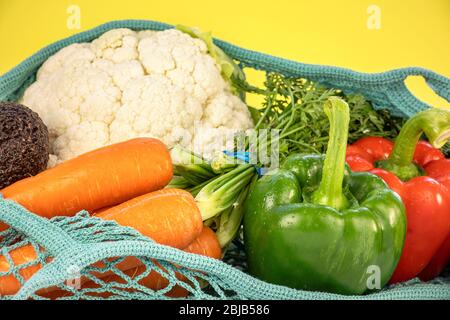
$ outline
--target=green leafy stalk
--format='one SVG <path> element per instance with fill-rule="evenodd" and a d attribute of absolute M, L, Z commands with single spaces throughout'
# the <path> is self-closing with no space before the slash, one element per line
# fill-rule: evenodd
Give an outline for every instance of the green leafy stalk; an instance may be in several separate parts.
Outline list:
<path fill-rule="evenodd" d="M 198 206 L 202 215 L 203 220 L 206 220 L 216 216 L 225 210 L 233 206 L 242 190 L 245 188 L 256 173 L 254 166 L 247 164 L 243 164 L 211 181 L 202 188 L 195 198 Z"/>
<path fill-rule="evenodd" d="M 390 156 L 387 160 L 381 161 L 376 165 L 395 174 L 402 180 L 407 180 L 420 175 L 420 169 L 413 163 L 413 159 L 417 143 L 422 135 L 425 134 L 429 141 L 434 147 L 439 148 L 443 147 L 450 138 L 450 111 L 442 109 L 432 108 L 417 114 L 408 120 L 404 125 L 397 138 L 392 152 Z"/>
<path fill-rule="evenodd" d="M 247 187 L 240 193 L 234 205 L 220 215 L 219 225 L 216 232 L 217 237 L 222 249 L 226 248 L 236 236 L 238 234 L 243 217 L 244 209 L 244 203 L 250 190 L 256 182 L 258 178 L 255 174 Z"/>
<path fill-rule="evenodd" d="M 212 182 L 220 176 L 216 176 L 199 184 L 192 186 L 188 187 L 186 190 L 190 192 L 195 198 L 201 190 L 210 183 Z"/>
<path fill-rule="evenodd" d="M 191 184 L 193 185 L 197 185 L 216 176 L 208 162 L 202 158 L 184 149 L 179 146 L 175 146 L 171 151 L 171 155 L 174 166 L 174 170 L 176 174 L 181 176 Z"/>
<path fill-rule="evenodd" d="M 174 175 L 172 179 L 168 185 L 167 184 L 166 188 L 171 188 L 186 189 L 192 186 L 192 184 L 187 180 L 183 177 L 178 175 Z"/>
<path fill-rule="evenodd" d="M 348 206 L 348 201 L 343 192 L 343 183 L 345 168 L 345 159 L 348 134 L 348 126 L 350 117 L 348 104 L 340 98 L 334 97 L 330 97 L 324 106 L 324 110 L 330 122 L 330 129 L 328 146 L 323 166 L 321 182 L 318 189 L 313 194 L 312 199 L 314 203 L 326 205 L 339 210 Z"/>
<path fill-rule="evenodd" d="M 218 152 L 212 159 L 210 164 L 213 172 L 217 174 L 219 174 L 227 172 L 235 168 L 238 164 L 238 163 L 237 159 L 230 157 L 226 155 L 222 152 Z"/>

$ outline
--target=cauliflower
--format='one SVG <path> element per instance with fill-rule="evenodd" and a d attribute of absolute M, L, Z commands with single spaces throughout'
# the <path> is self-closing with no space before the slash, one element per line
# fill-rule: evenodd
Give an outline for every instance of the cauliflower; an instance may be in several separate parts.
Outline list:
<path fill-rule="evenodd" d="M 73 44 L 64 48 L 48 59 L 39 70 L 35 81 L 24 93 L 21 102 L 39 114 L 49 129 L 52 149 L 51 166 L 100 147 L 138 137 L 152 137 L 161 139 L 169 148 L 177 144 L 207 156 L 227 146 L 222 138 L 232 132 L 252 128 L 253 124 L 247 106 L 233 93 L 229 83 L 224 78 L 219 64 L 209 53 L 205 42 L 178 30 L 136 32 L 128 29 L 117 29 L 107 32 L 91 43 Z"/>

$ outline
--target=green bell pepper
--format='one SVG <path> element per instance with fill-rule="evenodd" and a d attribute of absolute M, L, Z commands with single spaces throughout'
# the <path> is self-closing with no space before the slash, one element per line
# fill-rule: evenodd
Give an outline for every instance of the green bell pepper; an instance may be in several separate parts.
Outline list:
<path fill-rule="evenodd" d="M 249 270 L 251 274 L 265 281 L 299 289 L 323 291 L 345 294 L 360 294 L 381 288 L 388 282 L 401 256 L 406 232 L 406 221 L 404 205 L 398 195 L 389 189 L 382 179 L 372 174 L 364 172 L 351 172 L 344 162 L 348 135 L 349 108 L 345 101 L 333 96 L 325 104 L 324 109 L 330 121 L 330 134 L 326 156 L 295 154 L 289 156 L 279 169 L 264 176 L 257 182 L 246 200 L 244 216 L 244 237 Z"/>

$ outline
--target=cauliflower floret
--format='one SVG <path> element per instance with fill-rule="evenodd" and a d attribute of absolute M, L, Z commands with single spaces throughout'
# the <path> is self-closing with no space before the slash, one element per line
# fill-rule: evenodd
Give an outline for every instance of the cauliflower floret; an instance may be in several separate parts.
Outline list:
<path fill-rule="evenodd" d="M 47 74 L 43 81 L 39 76 L 36 82 L 25 91 L 22 102 L 38 113 L 48 127 L 50 135 L 57 137 L 65 134 L 70 127 L 77 125 L 85 121 L 99 121 L 108 124 L 114 119 L 115 113 L 121 105 L 120 101 L 122 93 L 120 89 L 115 85 L 111 76 L 106 72 L 96 67 L 95 64 L 84 61 L 76 61 L 78 62 L 55 70 L 52 74 Z M 80 154 L 76 149 L 73 156 Z"/>
<path fill-rule="evenodd" d="M 232 150 L 234 146 L 234 142 L 233 138 L 235 134 L 240 131 L 235 128 L 217 127 L 209 127 L 201 126 L 196 129 L 196 133 L 193 139 L 193 143 L 192 150 L 197 154 L 201 155 L 207 159 L 211 159 L 216 152 L 224 150 Z"/>
<path fill-rule="evenodd" d="M 180 135 L 179 128 L 189 129 L 194 123 L 200 120 L 202 113 L 202 106 L 199 101 L 190 96 L 181 88 L 171 83 L 169 79 L 161 75 L 156 74 L 142 77 L 129 82 L 123 93 L 123 105 L 116 115 L 115 119 L 110 126 L 111 142 L 115 142 L 122 141 L 124 134 L 129 138 L 141 136 L 149 136 L 164 140 L 167 144 L 172 145 L 177 141 L 172 137 Z M 161 94 L 162 91 L 167 94 Z M 171 133 L 176 130 L 175 134 Z"/>
<path fill-rule="evenodd" d="M 93 41 L 91 45 L 91 50 L 95 53 L 96 57 L 112 61 L 112 62 L 117 63 L 137 59 L 138 55 L 136 49 L 139 41 L 134 31 L 127 29 L 116 29 L 108 32 L 99 38 Z"/>
<path fill-rule="evenodd" d="M 252 121 L 250 117 L 248 117 L 248 110 L 246 105 L 236 96 L 228 92 L 222 92 L 216 96 L 206 105 L 202 122 L 206 125 L 207 124 L 213 127 L 223 127 L 231 129 L 248 128 L 252 127 Z M 224 110 L 229 111 L 224 114 Z"/>
<path fill-rule="evenodd" d="M 146 75 L 141 64 L 138 60 L 134 60 L 124 61 L 120 63 L 114 63 L 109 60 L 101 59 L 102 60 L 97 60 L 92 64 L 100 69 L 109 74 L 113 81 L 116 86 L 123 92 L 124 89 L 127 83 L 134 78 Z"/>
<path fill-rule="evenodd" d="M 156 32 L 151 36 L 143 39 L 139 44 L 138 48 L 143 66 L 148 74 L 163 74 L 175 84 L 185 89 L 186 91 L 202 101 L 224 90 L 227 86 L 221 75 L 214 59 L 207 54 L 207 48 L 203 41 L 198 39 L 194 39 L 188 35 L 174 29 L 163 32 Z"/>
<path fill-rule="evenodd" d="M 75 64 L 83 64 L 83 62 L 90 63 L 95 59 L 95 55 L 92 51 L 89 44 L 84 43 L 80 44 L 76 43 L 68 46 L 62 49 L 56 54 L 47 59 L 38 71 L 37 76 L 38 79 L 42 79 L 48 75 L 50 75 L 59 70 Z"/>
<path fill-rule="evenodd" d="M 247 106 L 236 96 L 231 93 L 229 85 L 223 78 L 216 62 L 209 54 L 204 42 L 175 29 L 163 31 L 133 31 L 129 29 L 116 29 L 107 32 L 91 43 L 74 44 L 64 48 L 48 59 L 38 71 L 36 80 L 25 92 L 21 102 L 37 112 L 49 128 L 53 152 L 51 165 L 73 158 L 80 154 L 103 146 L 137 137 L 156 137 L 171 147 L 178 143 L 187 149 L 202 150 L 209 154 L 225 147 L 217 141 L 230 133 L 230 129 L 245 130 L 253 126 Z"/>
<path fill-rule="evenodd" d="M 70 159 L 80 154 L 99 148 L 108 144 L 109 140 L 108 126 L 104 122 L 92 121 L 86 121 L 69 127 L 65 134 L 58 137 L 53 144 L 53 151 L 58 155 L 59 159 Z M 76 150 L 78 154 L 74 154 L 73 150 Z"/>

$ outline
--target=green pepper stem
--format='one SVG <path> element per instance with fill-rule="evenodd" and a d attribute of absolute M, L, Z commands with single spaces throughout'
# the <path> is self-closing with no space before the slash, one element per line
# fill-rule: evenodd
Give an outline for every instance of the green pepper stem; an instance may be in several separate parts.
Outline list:
<path fill-rule="evenodd" d="M 324 110 L 330 122 L 330 129 L 328 145 L 323 167 L 321 182 L 318 189 L 313 194 L 312 199 L 314 203 L 330 206 L 338 210 L 348 206 L 348 201 L 343 193 L 343 182 L 345 170 L 345 159 L 349 125 L 350 117 L 348 103 L 337 97 L 331 97 L 324 103 Z"/>
<path fill-rule="evenodd" d="M 420 171 L 413 163 L 413 159 L 417 143 L 424 132 L 430 143 L 436 148 L 440 148 L 450 139 L 450 111 L 436 108 L 432 108 L 417 114 L 411 118 L 405 123 L 396 139 L 392 153 L 388 159 L 379 163 L 378 166 L 390 171 L 398 176 L 401 180 L 407 180 L 419 175 Z"/>

